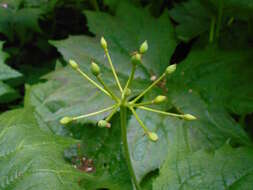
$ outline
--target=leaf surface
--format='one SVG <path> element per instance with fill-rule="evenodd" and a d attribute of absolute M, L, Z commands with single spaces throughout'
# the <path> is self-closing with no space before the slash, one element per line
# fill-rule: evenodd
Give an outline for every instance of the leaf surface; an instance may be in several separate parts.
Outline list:
<path fill-rule="evenodd" d="M 76 142 L 70 139 L 59 137 L 41 131 L 37 125 L 36 119 L 33 116 L 33 110 L 28 108 L 24 109 L 14 110 L 0 115 L 0 145 L 1 149 L 0 154 L 0 189 L 16 189 L 20 190 L 27 189 L 62 189 L 81 189 L 77 182 L 83 177 L 90 178 L 87 174 L 82 173 L 75 169 L 63 159 L 63 149 Z"/>
<path fill-rule="evenodd" d="M 208 152 L 201 150 L 190 155 L 185 157 L 179 158 L 174 154 L 169 153 L 166 161 L 160 172 L 160 176 L 155 180 L 153 187 L 154 190 L 163 190 L 172 189 L 174 190 L 185 189 L 189 190 L 198 189 L 206 190 L 217 189 L 223 190 L 228 189 L 236 190 L 243 189 L 247 190 L 251 189 L 252 185 L 253 174 L 252 169 L 252 165 L 253 153 L 251 148 L 233 148 L 229 145 L 225 145 L 218 149 L 214 152 Z"/>

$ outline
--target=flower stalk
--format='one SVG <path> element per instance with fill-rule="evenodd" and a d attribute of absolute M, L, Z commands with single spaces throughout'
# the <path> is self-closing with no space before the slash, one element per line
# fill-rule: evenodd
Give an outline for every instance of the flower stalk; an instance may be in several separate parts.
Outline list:
<path fill-rule="evenodd" d="M 190 114 L 181 114 L 171 113 L 160 110 L 155 109 L 145 106 L 148 105 L 159 104 L 164 102 L 167 98 L 166 96 L 160 95 L 151 100 L 144 102 L 136 103 L 140 99 L 161 81 L 168 75 L 173 73 L 176 69 L 176 65 L 172 65 L 168 66 L 164 73 L 141 93 L 135 98 L 131 102 L 129 99 L 131 92 L 131 84 L 134 79 L 135 72 L 139 64 L 142 64 L 142 56 L 146 53 L 148 49 L 148 44 L 145 40 L 141 45 L 138 52 L 131 56 L 132 69 L 131 73 L 123 89 L 118 77 L 109 54 L 108 47 L 106 40 L 102 36 L 100 43 L 105 52 L 107 58 L 115 80 L 115 82 L 119 89 L 120 93 L 120 98 L 115 94 L 101 78 L 101 71 L 99 66 L 94 62 L 91 63 L 91 72 L 102 86 L 101 86 L 81 70 L 79 66 L 75 61 L 71 60 L 69 62 L 72 68 L 78 72 L 83 77 L 89 82 L 101 91 L 112 99 L 115 103 L 111 106 L 95 112 L 73 117 L 68 117 L 70 116 L 63 117 L 60 121 L 61 124 L 67 124 L 74 121 L 85 118 L 97 115 L 106 112 L 111 111 L 105 119 L 98 121 L 97 125 L 101 128 L 111 128 L 110 120 L 119 109 L 120 111 L 121 133 L 125 157 L 129 172 L 131 176 L 133 184 L 137 190 L 141 190 L 141 188 L 134 171 L 131 160 L 131 156 L 129 150 L 127 138 L 127 110 L 129 110 L 134 116 L 143 130 L 145 134 L 150 141 L 155 142 L 159 140 L 158 135 L 154 131 L 150 131 L 148 127 L 146 127 L 144 123 L 138 115 L 135 109 L 140 109 L 151 112 L 156 113 L 167 116 L 175 117 L 186 120 L 190 121 L 196 119 L 196 117 Z"/>

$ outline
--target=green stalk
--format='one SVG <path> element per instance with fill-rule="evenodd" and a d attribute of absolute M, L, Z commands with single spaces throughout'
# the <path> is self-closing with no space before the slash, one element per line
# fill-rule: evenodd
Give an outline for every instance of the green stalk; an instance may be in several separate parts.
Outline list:
<path fill-rule="evenodd" d="M 108 107 L 98 111 L 83 115 L 79 116 L 73 117 L 73 120 L 76 120 L 92 116 L 98 115 L 98 114 L 106 112 L 111 110 L 115 108 L 116 106 L 117 108 L 117 105 L 113 105 L 113 106 Z"/>
<path fill-rule="evenodd" d="M 209 43 L 213 43 L 214 39 L 214 34 L 215 26 L 216 18 L 213 16 L 211 20 L 210 27 L 209 39 Z"/>
<path fill-rule="evenodd" d="M 127 137 L 127 106 L 126 108 L 123 104 L 120 108 L 120 112 L 121 128 L 121 132 L 123 145 L 125 157 L 127 164 L 129 172 L 131 176 L 133 182 L 136 188 L 136 190 L 141 190 L 141 188 L 138 182 L 132 165 L 129 151 Z"/>
<path fill-rule="evenodd" d="M 164 115 L 175 117 L 184 118 L 184 115 L 180 114 L 177 114 L 163 111 L 154 109 L 148 107 L 142 106 L 138 106 L 139 109 L 141 109 L 152 112 Z"/>
<path fill-rule="evenodd" d="M 115 94 L 114 95 L 113 90 L 112 92 L 106 84 L 105 84 L 100 75 L 99 75 L 95 77 L 97 78 L 97 80 L 101 83 L 104 88 L 116 102 L 119 102 L 119 100 Z"/>
<path fill-rule="evenodd" d="M 146 102 L 137 103 L 133 104 L 133 107 L 137 107 L 142 106 L 155 104 L 154 103 L 153 101 L 148 101 Z"/>
<path fill-rule="evenodd" d="M 109 93 L 93 80 L 79 68 L 77 68 L 76 71 L 80 73 L 83 77 L 96 87 L 102 91 L 104 93 L 110 97 L 112 96 L 109 94 Z"/>
<path fill-rule="evenodd" d="M 138 122 L 143 129 L 146 135 L 147 133 L 148 135 L 149 130 L 148 129 L 141 120 L 135 111 L 133 107 L 129 107 L 129 108 L 132 112 Z"/>
<path fill-rule="evenodd" d="M 224 4 L 223 0 L 221 0 L 219 1 L 218 16 L 217 22 L 216 33 L 216 39 L 220 38 L 219 37 L 219 35 L 221 27 L 222 22 L 223 10 Z"/>
<path fill-rule="evenodd" d="M 123 89 L 122 88 L 119 80 L 115 69 L 112 62 L 108 49 L 104 49 L 105 53 L 111 68 L 113 74 L 116 81 L 116 85 L 117 84 L 119 88 L 121 93 L 123 92 Z"/>
<path fill-rule="evenodd" d="M 110 120 L 117 111 L 119 107 L 119 105 L 117 105 L 111 112 L 107 117 L 105 120 L 105 121 L 109 122 Z"/>
<path fill-rule="evenodd" d="M 149 91 L 158 83 L 166 76 L 166 73 L 164 73 L 155 81 L 147 88 L 138 96 L 133 100 L 129 103 L 132 104 L 136 102 Z"/>
<path fill-rule="evenodd" d="M 97 0 L 91 0 L 90 2 L 96 11 L 99 11 L 99 6 L 97 2 Z"/>
<path fill-rule="evenodd" d="M 136 65 L 133 65 L 131 73 L 125 86 L 122 94 L 122 98 L 124 101 L 126 97 L 125 96 L 126 91 L 127 89 L 131 84 L 132 80 L 133 80 L 136 68 Z"/>

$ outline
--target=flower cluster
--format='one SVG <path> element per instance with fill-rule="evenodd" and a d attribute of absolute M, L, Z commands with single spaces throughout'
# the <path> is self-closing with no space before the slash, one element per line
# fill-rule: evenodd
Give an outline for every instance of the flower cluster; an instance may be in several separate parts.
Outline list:
<path fill-rule="evenodd" d="M 194 120 L 197 118 L 190 114 L 181 114 L 171 113 L 155 109 L 148 107 L 148 105 L 159 104 L 167 100 L 167 96 L 159 95 L 152 100 L 140 103 L 137 101 L 141 98 L 155 86 L 168 75 L 172 74 L 176 69 L 176 64 L 168 66 L 163 74 L 133 100 L 129 100 L 128 98 L 131 93 L 131 89 L 130 87 L 133 80 L 136 69 L 136 67 L 142 63 L 142 56 L 146 53 L 148 49 L 148 44 L 145 40 L 141 45 L 138 52 L 136 52 L 131 56 L 132 69 L 131 73 L 123 89 L 120 82 L 111 59 L 108 49 L 107 41 L 102 37 L 100 42 L 103 49 L 107 58 L 115 80 L 115 82 L 119 89 L 121 96 L 119 97 L 108 87 L 102 79 L 101 74 L 100 67 L 94 62 L 91 63 L 91 72 L 97 79 L 98 83 L 92 79 L 80 69 L 79 65 L 73 60 L 69 60 L 69 63 L 74 70 L 75 70 L 89 82 L 110 98 L 114 100 L 115 104 L 111 106 L 95 112 L 79 116 L 73 117 L 64 117 L 60 120 L 61 124 L 65 124 L 79 119 L 88 117 L 96 115 L 102 113 L 111 111 L 109 115 L 103 120 L 101 120 L 97 123 L 98 127 L 104 127 L 111 128 L 110 120 L 113 116 L 120 108 L 122 106 L 127 107 L 132 113 L 135 117 L 138 122 L 143 129 L 145 134 L 152 141 L 158 141 L 158 135 L 154 132 L 150 131 L 144 124 L 137 114 L 135 110 L 137 108 L 148 111 L 153 112 L 164 115 L 176 117 L 181 118 L 187 120 Z"/>

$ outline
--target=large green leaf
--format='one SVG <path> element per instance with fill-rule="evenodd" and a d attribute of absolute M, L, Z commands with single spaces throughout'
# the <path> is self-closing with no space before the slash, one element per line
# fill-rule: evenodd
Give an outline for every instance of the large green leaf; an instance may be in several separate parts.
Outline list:
<path fill-rule="evenodd" d="M 76 142 L 67 138 L 58 137 L 41 131 L 38 127 L 35 119 L 33 116 L 33 109 L 26 109 L 14 110 L 0 115 L 0 148 L 1 146 L 0 155 L 0 189 L 14 189 L 18 190 L 29 189 L 71 189 L 81 189 L 77 181 L 84 177 L 89 178 L 87 174 L 78 171 L 64 161 L 63 156 L 63 149 Z"/>
<path fill-rule="evenodd" d="M 233 148 L 229 145 L 225 145 L 213 152 L 209 152 L 202 150 L 190 155 L 185 155 L 179 158 L 180 151 L 177 152 L 177 154 L 169 153 L 166 161 L 160 172 L 160 176 L 156 180 L 153 186 L 153 190 L 177 190 L 181 189 L 194 190 L 211 190 L 216 189 L 223 190 L 227 189 L 238 190 L 251 190 L 253 183 L 252 184 L 253 174 L 252 167 L 253 153 L 252 148 Z"/>

